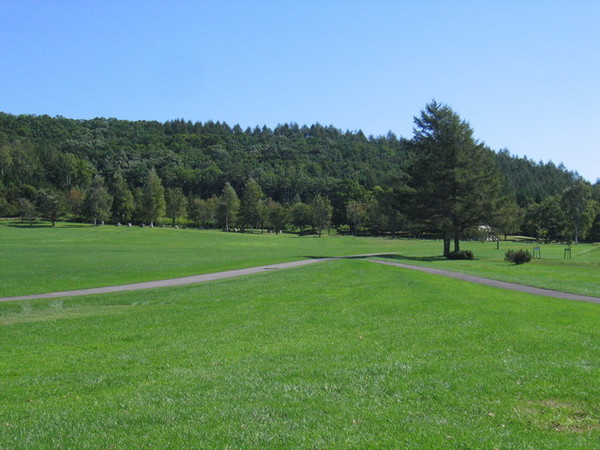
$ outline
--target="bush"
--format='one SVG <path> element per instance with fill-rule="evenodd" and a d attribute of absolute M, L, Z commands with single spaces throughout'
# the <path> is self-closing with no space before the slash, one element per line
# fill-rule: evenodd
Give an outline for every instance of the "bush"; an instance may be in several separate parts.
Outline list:
<path fill-rule="evenodd" d="M 454 251 L 448 254 L 447 258 L 453 260 L 473 260 L 474 258 L 474 254 L 469 250 L 462 250 L 460 251 Z"/>
<path fill-rule="evenodd" d="M 508 250 L 505 254 L 505 261 L 512 262 L 516 264 L 522 264 L 528 262 L 530 262 L 532 258 L 530 253 L 526 250 L 519 249 L 518 251 L 512 250 Z"/>

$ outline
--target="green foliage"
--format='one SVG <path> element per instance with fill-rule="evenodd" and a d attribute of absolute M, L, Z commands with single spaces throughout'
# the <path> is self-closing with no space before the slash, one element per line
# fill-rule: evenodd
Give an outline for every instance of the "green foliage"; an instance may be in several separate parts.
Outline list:
<path fill-rule="evenodd" d="M 212 228 L 215 223 L 217 208 L 217 199 L 213 197 L 207 200 L 204 200 L 200 198 L 194 198 L 190 201 L 188 218 L 198 226 Z"/>
<path fill-rule="evenodd" d="M 368 211 L 368 207 L 367 203 L 363 201 L 351 200 L 347 205 L 346 209 L 348 209 L 346 213 L 348 222 L 351 227 L 353 235 L 357 235 L 359 230 L 367 223 L 369 216 Z"/>
<path fill-rule="evenodd" d="M 78 188 L 74 187 L 69 190 L 65 195 L 66 206 L 69 213 L 73 215 L 75 219 L 76 218 L 80 218 L 82 216 L 84 209 L 85 194 Z"/>
<path fill-rule="evenodd" d="M 225 231 L 229 231 L 231 226 L 232 226 L 236 223 L 240 205 L 240 200 L 235 190 L 229 182 L 226 182 L 220 197 L 217 201 L 217 221 L 220 226 L 224 227 Z"/>
<path fill-rule="evenodd" d="M 166 206 L 164 188 L 160 179 L 155 170 L 151 169 L 148 173 L 141 193 L 141 206 L 140 210 L 142 214 L 142 219 L 152 226 L 166 211 Z"/>
<path fill-rule="evenodd" d="M 108 192 L 104 184 L 104 180 L 101 176 L 96 175 L 93 180 L 84 199 L 83 206 L 84 213 L 96 226 L 100 222 L 108 220 L 112 203 L 112 197 Z"/>
<path fill-rule="evenodd" d="M 497 235 L 504 235 L 505 240 L 508 234 L 512 234 L 518 232 L 521 228 L 524 218 L 525 212 L 523 208 L 519 207 L 515 201 L 509 197 L 506 196 L 501 198 L 490 222 L 489 222 Z"/>
<path fill-rule="evenodd" d="M 568 219 L 562 206 L 560 196 L 553 196 L 545 199 L 539 204 L 533 204 L 527 210 L 522 227 L 523 232 L 527 235 L 546 241 L 555 241 L 564 239 L 568 233 L 569 225 Z"/>
<path fill-rule="evenodd" d="M 579 179 L 571 186 L 564 191 L 561 197 L 560 201 L 568 223 L 571 232 L 569 233 L 577 244 L 580 238 L 586 236 L 591 226 L 597 210 L 597 202 L 594 201 L 592 195 L 592 188 L 589 184 Z"/>
<path fill-rule="evenodd" d="M 18 198 L 18 213 L 21 219 L 21 222 L 27 221 L 31 224 L 36 218 L 38 212 L 33 202 L 26 198 Z"/>
<path fill-rule="evenodd" d="M 36 201 L 37 209 L 43 217 L 51 220 L 53 227 L 58 217 L 64 212 L 64 204 L 62 198 L 51 191 L 45 189 L 38 191 Z"/>
<path fill-rule="evenodd" d="M 245 185 L 242 194 L 239 211 L 239 221 L 242 228 L 248 227 L 257 228 L 262 225 L 265 219 L 263 204 L 264 193 L 258 183 L 252 178 L 250 178 Z"/>
<path fill-rule="evenodd" d="M 177 218 L 185 217 L 187 214 L 187 200 L 180 187 L 174 189 L 168 188 L 166 191 L 166 215 L 172 219 L 172 224 L 174 227 Z"/>
<path fill-rule="evenodd" d="M 121 173 L 117 173 L 112 179 L 111 188 L 111 192 L 113 196 L 112 213 L 113 218 L 118 222 L 127 223 L 131 221 L 135 206 L 134 198 L 126 183 L 125 179 Z"/>
<path fill-rule="evenodd" d="M 271 200 L 266 206 L 266 212 L 268 217 L 268 221 L 274 232 L 278 233 L 287 227 L 290 219 L 290 214 L 289 209 L 277 202 Z"/>
<path fill-rule="evenodd" d="M 178 120 L 161 123 L 153 121 L 128 121 L 113 119 L 73 120 L 60 117 L 0 114 L 0 183 L 3 187 L 0 206 L 7 216 L 18 214 L 19 197 L 35 202 L 35 195 L 20 195 L 21 186 L 50 190 L 67 198 L 69 217 L 78 220 L 84 217 L 82 193 L 89 193 L 95 174 L 106 178 L 108 191 L 114 198 L 110 215 L 113 221 L 152 222 L 167 213 L 164 207 L 143 197 L 149 171 L 154 170 L 164 189 L 182 189 L 188 205 L 195 197 L 206 200 L 220 195 L 227 181 L 243 197 L 245 180 L 252 178 L 263 193 L 263 202 L 256 208 L 240 212 L 240 226 L 260 226 L 266 222 L 265 206 L 271 199 L 287 207 L 300 201 L 308 202 L 317 195 L 329 198 L 332 208 L 331 225 L 338 227 L 350 225 L 355 233 L 359 227 L 374 234 L 395 234 L 400 231 L 439 236 L 444 229 L 451 238 L 465 233 L 464 228 L 478 216 L 488 224 L 504 215 L 495 210 L 492 218 L 479 214 L 489 206 L 490 192 L 496 189 L 495 177 L 488 178 L 488 184 L 469 187 L 469 179 L 485 170 L 491 173 L 490 160 L 494 161 L 502 173 L 502 195 L 507 198 L 514 198 L 519 208 L 529 208 L 551 196 L 560 195 L 575 182 L 577 175 L 551 163 L 537 163 L 511 155 L 505 150 L 495 154 L 478 144 L 473 148 L 472 130 L 450 108 L 434 102 L 422 113 L 416 128 L 443 125 L 445 137 L 455 134 L 466 138 L 457 146 L 446 146 L 449 165 L 455 165 L 455 174 L 448 169 L 435 174 L 438 165 L 415 167 L 415 149 L 423 147 L 427 132 L 419 134 L 413 140 L 399 139 L 393 134 L 366 137 L 362 132 L 342 131 L 331 126 L 284 124 L 272 129 L 261 127 L 245 129 L 219 122 L 194 123 Z M 462 185 L 452 208 L 440 214 L 428 215 L 426 209 L 437 209 L 436 198 L 429 190 L 419 194 L 413 187 L 429 185 L 413 173 L 432 171 L 432 183 L 439 174 L 438 190 L 444 194 L 449 181 Z M 368 220 L 350 224 L 347 207 L 350 202 L 363 203 L 369 211 Z M 409 194 L 420 196 L 426 206 L 417 209 Z M 582 223 L 583 238 L 589 226 L 586 218 Z M 570 223 L 566 235 L 575 233 L 574 223 Z M 304 222 L 296 227 L 304 230 L 312 221 Z M 518 219 L 511 222 L 509 228 L 518 227 Z M 412 180 L 406 174 L 410 166 Z"/>
<path fill-rule="evenodd" d="M 517 250 L 509 249 L 505 254 L 505 259 L 506 261 L 514 263 L 518 265 L 526 263 L 531 261 L 532 257 L 528 250 L 521 249 Z"/>
<path fill-rule="evenodd" d="M 414 220 L 422 225 L 422 229 L 429 229 L 444 238 L 444 256 L 449 254 L 449 241 L 454 238 L 455 252 L 459 250 L 458 243 L 468 229 L 490 221 L 496 208 L 501 186 L 499 175 L 492 152 L 474 139 L 472 130 L 467 122 L 463 120 L 449 107 L 433 101 L 427 105 L 419 117 L 415 117 L 414 136 L 411 145 L 414 157 L 408 171 L 411 178 L 409 185 L 415 191 L 410 211 Z"/>
<path fill-rule="evenodd" d="M 311 206 L 301 202 L 298 202 L 292 205 L 290 213 L 291 217 L 291 223 L 300 230 L 300 234 L 304 234 L 305 229 L 311 225 L 312 221 L 312 210 Z"/>
<path fill-rule="evenodd" d="M 312 215 L 312 224 L 318 231 L 320 237 L 322 233 L 322 230 L 329 227 L 331 223 L 331 219 L 333 211 L 333 208 L 329 199 L 318 194 L 313 200 L 311 205 Z"/>

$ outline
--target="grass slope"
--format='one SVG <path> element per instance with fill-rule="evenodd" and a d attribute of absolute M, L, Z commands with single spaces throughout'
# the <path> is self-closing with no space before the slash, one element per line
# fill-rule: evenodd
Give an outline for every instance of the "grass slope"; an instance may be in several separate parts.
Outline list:
<path fill-rule="evenodd" d="M 0 304 L 0 448 L 220 447 L 239 448 L 354 447 L 483 448 L 594 448 L 600 440 L 600 337 L 598 305 L 557 300 L 511 292 L 360 261 L 347 260 L 194 286 L 49 301 L 31 301 Z"/>

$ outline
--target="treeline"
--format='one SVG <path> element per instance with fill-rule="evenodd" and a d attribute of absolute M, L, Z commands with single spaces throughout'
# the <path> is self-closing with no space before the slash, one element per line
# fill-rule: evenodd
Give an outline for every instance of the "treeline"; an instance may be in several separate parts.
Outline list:
<path fill-rule="evenodd" d="M 411 212 L 410 194 L 415 141 L 396 137 L 392 132 L 385 136 L 366 136 L 361 132 L 342 131 L 331 126 L 284 124 L 272 129 L 265 127 L 243 128 L 218 122 L 194 123 L 182 120 L 164 122 L 108 119 L 76 120 L 59 117 L 24 115 L 18 116 L 0 113 L 0 215 L 26 217 L 38 215 L 54 219 L 60 216 L 81 220 L 147 224 L 161 220 L 207 227 L 324 229 L 330 226 L 377 234 L 386 232 L 437 233 L 435 227 L 419 225 Z M 513 231 L 520 231 L 522 225 L 544 236 L 542 227 L 531 225 L 533 212 L 550 198 L 560 196 L 580 178 L 562 166 L 515 157 L 504 150 L 493 154 L 496 166 L 500 173 L 500 193 L 504 196 L 503 208 L 515 216 Z M 240 205 L 228 212 L 224 198 L 233 191 Z M 254 190 L 259 201 L 250 206 L 248 190 Z M 546 232 L 545 237 L 557 238 L 555 233 Z"/>

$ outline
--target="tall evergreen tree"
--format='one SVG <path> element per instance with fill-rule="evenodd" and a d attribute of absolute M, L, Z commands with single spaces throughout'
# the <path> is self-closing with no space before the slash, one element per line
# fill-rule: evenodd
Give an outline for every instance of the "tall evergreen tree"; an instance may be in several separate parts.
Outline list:
<path fill-rule="evenodd" d="M 434 101 L 426 105 L 419 117 L 415 117 L 414 135 L 411 145 L 413 153 L 409 173 L 411 177 L 409 184 L 414 190 L 414 200 L 411 210 L 414 219 L 429 226 L 431 230 L 440 234 L 444 242 L 443 252 L 446 257 L 450 252 L 450 243 L 453 238 L 455 251 L 460 250 L 460 240 L 468 229 L 491 220 L 500 190 L 500 177 L 495 165 L 494 156 L 492 152 L 474 139 L 472 130 L 468 123 L 460 118 L 450 107 Z"/>

